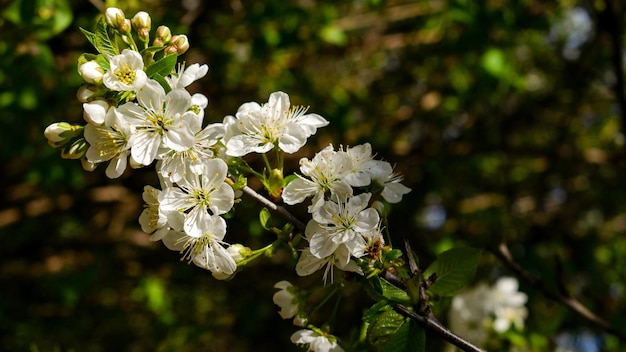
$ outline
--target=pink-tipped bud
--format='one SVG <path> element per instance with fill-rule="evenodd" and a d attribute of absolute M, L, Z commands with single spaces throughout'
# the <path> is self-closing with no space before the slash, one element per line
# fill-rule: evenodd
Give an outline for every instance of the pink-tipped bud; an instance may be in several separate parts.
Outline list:
<path fill-rule="evenodd" d="M 164 46 L 170 43 L 172 36 L 170 29 L 166 26 L 162 25 L 157 28 L 154 41 L 153 42 L 153 46 L 160 47 L 160 46 Z"/>
<path fill-rule="evenodd" d="M 170 44 L 165 49 L 165 54 L 167 55 L 172 54 L 181 55 L 185 53 L 189 48 L 189 43 L 188 39 L 186 35 L 173 35 Z"/>

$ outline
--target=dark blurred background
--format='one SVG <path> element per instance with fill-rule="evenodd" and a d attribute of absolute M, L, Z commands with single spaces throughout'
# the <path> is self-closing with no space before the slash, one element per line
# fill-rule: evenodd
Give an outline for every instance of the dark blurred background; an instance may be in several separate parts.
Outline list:
<path fill-rule="evenodd" d="M 0 210 L 0 351 L 262 351 L 295 350 L 288 337 L 297 329 L 280 318 L 272 301 L 273 283 L 283 279 L 305 284 L 321 277 L 298 279 L 284 255 L 258 261 L 228 282 L 216 281 L 204 270 L 179 262 L 179 255 L 150 240 L 138 227 L 143 185 L 158 184 L 153 169 L 127 171 L 120 179 L 107 180 L 102 168 L 87 174 L 77 161 L 63 160 L 47 143 L 42 130 L 55 121 L 82 123 L 82 107 L 74 95 L 81 83 L 75 64 L 81 52 L 94 52 L 78 28 L 92 29 L 95 17 L 107 6 L 121 7 L 129 18 L 142 9 L 150 13 L 154 30 L 160 23 L 189 36 L 191 47 L 184 59 L 210 66 L 208 75 L 188 89 L 208 95 L 207 123 L 220 121 L 246 101 L 266 102 L 271 91 L 287 91 L 293 104 L 304 105 L 332 122 L 312 139 L 307 148 L 291 158 L 294 172 L 299 157 L 309 157 L 332 141 L 336 147 L 370 142 L 378 157 L 394 163 L 412 192 L 392 210 L 389 228 L 395 238 L 409 237 L 424 266 L 446 248 L 461 244 L 481 246 L 507 240 L 517 261 L 557 289 L 561 286 L 619 329 L 625 325 L 626 230 L 624 57 L 624 4 L 618 0 L 503 1 L 441 0 L 417 1 L 352 0 L 248 1 L 152 0 L 148 1 L 0 0 Z M 589 337 L 606 351 L 626 349 L 624 345 L 522 284 L 530 299 L 525 331 L 508 337 L 499 350 L 554 350 L 557 336 Z M 229 219 L 227 241 L 261 247 L 273 240 L 258 224 L 256 204 L 245 202 L 237 206 L 237 220 Z M 360 315 L 371 301 L 351 287 L 335 333 L 342 337 L 358 333 Z M 491 279 L 510 273 L 485 251 L 476 278 Z M 441 300 L 435 312 L 444 321 L 449 302 Z M 430 337 L 428 351 L 442 350 L 440 340 Z"/>

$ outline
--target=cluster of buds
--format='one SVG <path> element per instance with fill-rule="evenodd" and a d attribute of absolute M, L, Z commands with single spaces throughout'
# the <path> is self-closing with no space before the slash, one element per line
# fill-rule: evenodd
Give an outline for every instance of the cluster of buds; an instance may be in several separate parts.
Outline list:
<path fill-rule="evenodd" d="M 60 122 L 49 125 L 43 133 L 48 140 L 49 145 L 56 149 L 61 149 L 61 157 L 65 159 L 79 159 L 83 157 L 89 146 L 83 137 L 83 126 L 79 125 L 70 124 L 66 122 Z"/>

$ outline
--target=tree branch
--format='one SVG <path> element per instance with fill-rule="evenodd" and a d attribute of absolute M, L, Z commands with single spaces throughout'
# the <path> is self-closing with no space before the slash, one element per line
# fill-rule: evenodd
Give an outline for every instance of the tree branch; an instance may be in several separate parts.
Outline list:
<path fill-rule="evenodd" d="M 588 321 L 620 339 L 622 341 L 626 342 L 626 335 L 612 326 L 605 320 L 598 316 L 583 305 L 581 302 L 574 298 L 554 291 L 543 281 L 538 277 L 533 275 L 514 261 L 505 243 L 501 243 L 499 246 L 486 248 L 497 258 L 510 269 L 521 279 L 539 291 L 548 298 L 564 305 L 574 312 Z"/>
<path fill-rule="evenodd" d="M 290 213 L 288 210 L 283 207 L 278 205 L 257 192 L 248 186 L 243 187 L 243 192 L 247 194 L 273 211 L 277 213 L 285 219 L 290 222 L 298 229 L 301 231 L 304 231 L 307 225 L 301 221 Z"/>
<path fill-rule="evenodd" d="M 452 332 L 440 323 L 434 316 L 430 315 L 424 316 L 412 311 L 404 305 L 398 304 L 394 307 L 395 311 L 404 316 L 415 320 L 424 330 L 433 334 L 450 343 L 464 351 L 469 352 L 482 352 L 482 350 Z"/>

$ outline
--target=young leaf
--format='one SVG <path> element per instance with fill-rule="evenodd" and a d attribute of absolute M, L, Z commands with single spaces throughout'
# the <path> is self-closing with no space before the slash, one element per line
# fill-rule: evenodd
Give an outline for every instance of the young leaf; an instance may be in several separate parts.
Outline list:
<path fill-rule="evenodd" d="M 154 76 L 158 74 L 162 76 L 166 76 L 170 74 L 174 68 L 176 64 L 177 60 L 177 55 L 169 55 L 155 62 L 151 66 L 147 67 L 145 71 L 148 78 L 154 78 Z"/>
<path fill-rule="evenodd" d="M 151 78 L 157 81 L 164 89 L 166 93 L 170 92 L 172 90 L 169 84 L 161 74 L 157 73 L 151 77 Z"/>
<path fill-rule="evenodd" d="M 119 54 L 119 50 L 111 41 L 111 39 L 107 30 L 107 26 L 103 16 L 97 24 L 95 35 L 96 39 L 96 44 L 95 46 L 98 51 L 103 54 L 108 58 Z"/>
<path fill-rule="evenodd" d="M 475 273 L 476 268 L 481 252 L 478 248 L 462 247 L 460 248 L 453 248 L 440 254 L 437 259 L 423 273 L 424 277 L 428 277 L 435 272 L 438 275 L 436 281 L 429 287 L 428 291 L 434 294 L 444 296 L 454 294 L 462 288 L 471 280 Z"/>
<path fill-rule="evenodd" d="M 373 319 L 368 328 L 367 337 L 369 343 L 374 346 L 379 348 L 386 344 L 389 340 L 405 322 L 404 316 L 391 309 L 384 310 Z M 382 351 L 386 351 L 385 349 L 381 349 Z"/>
<path fill-rule="evenodd" d="M 409 304 L 411 301 L 407 293 L 403 290 L 393 285 L 384 279 L 378 276 L 374 276 L 368 280 L 375 292 L 379 295 L 391 301 L 405 304 Z"/>
<path fill-rule="evenodd" d="M 402 325 L 389 339 L 381 350 L 387 352 L 425 352 L 425 341 L 426 339 L 424 330 L 413 320 L 409 320 Z"/>
<path fill-rule="evenodd" d="M 95 34 L 84 29 L 80 27 L 79 28 L 80 30 L 89 42 L 97 49 L 97 41 L 96 36 Z"/>
<path fill-rule="evenodd" d="M 265 230 L 271 230 L 272 227 L 270 221 L 271 215 L 270 211 L 266 208 L 264 208 L 260 211 L 259 218 L 260 222 L 262 226 Z"/>

